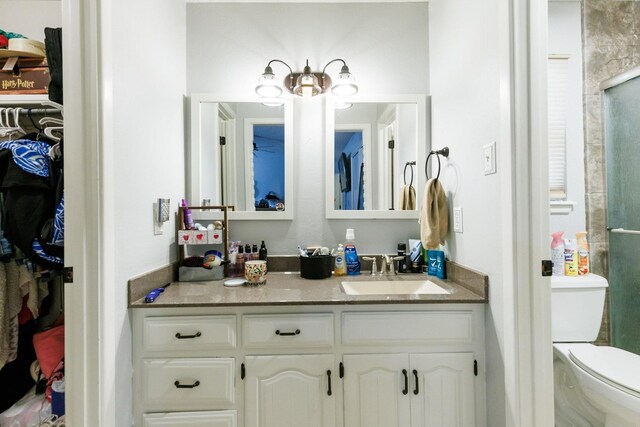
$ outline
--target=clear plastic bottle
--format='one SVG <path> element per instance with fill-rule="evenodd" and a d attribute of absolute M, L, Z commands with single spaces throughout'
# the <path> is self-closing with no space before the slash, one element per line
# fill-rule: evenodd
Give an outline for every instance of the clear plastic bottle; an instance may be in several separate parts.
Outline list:
<path fill-rule="evenodd" d="M 341 244 L 339 244 L 337 250 L 335 258 L 334 273 L 335 276 L 343 276 L 347 274 L 346 270 L 345 257 L 344 246 Z"/>
<path fill-rule="evenodd" d="M 244 277 L 244 252 L 243 247 L 240 243 L 238 246 L 238 252 L 236 256 L 236 271 L 235 273 L 236 277 Z"/>
<path fill-rule="evenodd" d="M 347 270 L 347 275 L 360 275 L 360 263 L 357 252 L 355 244 L 355 234 L 353 229 L 347 229 L 346 232 L 345 257 L 346 268 Z"/>
<path fill-rule="evenodd" d="M 565 239 L 564 244 L 564 258 L 565 276 L 578 276 L 578 271 L 577 248 L 577 243 L 575 239 Z"/>

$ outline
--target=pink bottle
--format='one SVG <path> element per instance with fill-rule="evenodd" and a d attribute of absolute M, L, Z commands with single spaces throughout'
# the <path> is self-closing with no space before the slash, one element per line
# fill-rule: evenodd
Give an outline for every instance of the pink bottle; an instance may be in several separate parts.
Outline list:
<path fill-rule="evenodd" d="M 564 232 L 560 231 L 552 234 L 553 239 L 551 243 L 551 259 L 553 263 L 552 274 L 554 276 L 564 276 L 564 245 L 563 236 Z"/>

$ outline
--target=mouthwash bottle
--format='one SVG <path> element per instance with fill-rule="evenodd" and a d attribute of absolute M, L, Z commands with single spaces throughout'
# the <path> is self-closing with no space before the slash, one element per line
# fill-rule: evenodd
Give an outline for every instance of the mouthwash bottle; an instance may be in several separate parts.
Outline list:
<path fill-rule="evenodd" d="M 347 275 L 360 275 L 360 263 L 355 245 L 355 234 L 353 229 L 346 229 L 346 242 L 344 250 L 345 252 L 345 259 L 347 270 Z"/>

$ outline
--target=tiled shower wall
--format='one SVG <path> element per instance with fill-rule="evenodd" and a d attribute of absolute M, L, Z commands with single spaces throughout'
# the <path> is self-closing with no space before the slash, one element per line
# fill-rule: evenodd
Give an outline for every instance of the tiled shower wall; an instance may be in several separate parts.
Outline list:
<path fill-rule="evenodd" d="M 584 78 L 585 150 L 586 220 L 590 243 L 592 266 L 592 272 L 608 278 L 608 240 L 606 230 L 606 206 L 607 202 L 602 112 L 602 93 L 599 88 L 601 82 L 640 64 L 640 46 L 638 38 L 640 31 L 640 1 L 598 0 L 583 0 L 583 40 Z M 609 305 L 607 300 L 598 343 L 606 343 L 610 342 L 609 319 Z"/>

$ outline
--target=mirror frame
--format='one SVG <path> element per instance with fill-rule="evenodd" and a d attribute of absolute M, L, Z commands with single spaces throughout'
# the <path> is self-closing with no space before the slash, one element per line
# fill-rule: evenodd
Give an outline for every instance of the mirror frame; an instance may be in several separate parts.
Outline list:
<path fill-rule="evenodd" d="M 414 95 L 385 95 L 345 98 L 336 98 L 329 95 L 326 100 L 325 121 L 325 213 L 326 219 L 418 219 L 422 200 L 423 186 L 416 184 L 416 193 L 417 209 L 412 211 L 400 210 L 334 210 L 334 166 L 333 162 L 335 146 L 335 102 L 358 104 L 369 103 L 416 104 L 416 129 L 416 147 L 417 153 L 416 176 L 420 177 L 424 172 L 427 153 L 430 149 L 430 141 L 427 134 L 427 96 L 423 94 Z M 365 157 L 371 158 L 371 153 L 365 153 Z M 370 167 L 365 166 L 369 171 Z M 377 131 L 372 128 L 372 132 Z"/>
<path fill-rule="evenodd" d="M 199 205 L 202 199 L 202 150 L 203 146 L 202 133 L 202 104 L 219 103 L 260 103 L 264 101 L 257 97 L 240 96 L 206 93 L 190 94 L 190 130 L 187 159 L 187 196 L 192 205 Z M 285 200 L 286 206 L 284 211 L 257 211 L 253 210 L 239 211 L 229 211 L 229 220 L 294 220 L 294 193 L 293 124 L 293 100 L 283 98 L 285 137 Z M 203 219 L 216 219 L 217 213 L 213 211 L 205 211 L 197 217 Z M 241 152 L 246 153 L 246 146 Z M 246 165 L 246 158 L 242 162 Z"/>

